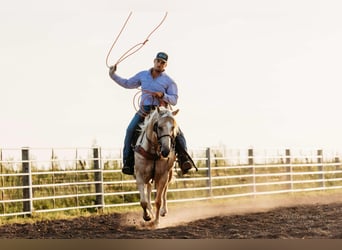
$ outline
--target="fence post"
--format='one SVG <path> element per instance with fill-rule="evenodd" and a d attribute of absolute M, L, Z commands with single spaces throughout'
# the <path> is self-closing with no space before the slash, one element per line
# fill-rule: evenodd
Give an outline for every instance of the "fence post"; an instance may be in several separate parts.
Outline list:
<path fill-rule="evenodd" d="M 324 150 L 321 149 L 317 150 L 317 161 L 319 165 L 318 166 L 318 171 L 320 171 L 323 173 L 317 176 L 319 176 L 319 177 L 322 181 L 322 187 L 325 188 L 325 182 L 324 178 L 325 178 L 323 171 L 324 171 L 323 158 L 323 151 Z"/>
<path fill-rule="evenodd" d="M 2 149 L 0 149 L 0 174 L 4 174 L 3 167 L 2 160 L 3 162 L 2 153 Z M 4 176 L 1 176 L 0 182 L 0 186 L 3 187 L 5 186 Z M 4 215 L 6 211 L 5 203 L 2 203 L 2 208 Z M 4 200 L 4 190 L 1 190 L 1 200 Z"/>
<path fill-rule="evenodd" d="M 32 212 L 33 205 L 32 200 L 32 180 L 30 164 L 29 157 L 29 148 L 25 147 L 26 148 L 22 148 L 22 171 L 24 175 L 22 177 L 23 193 L 23 199 L 29 199 L 24 201 L 23 202 L 23 212 L 29 212 L 30 215 Z"/>
<path fill-rule="evenodd" d="M 253 187 L 252 191 L 255 195 L 256 191 L 256 179 L 255 175 L 254 158 L 254 154 L 253 149 L 248 149 L 248 165 L 251 166 L 252 170 L 253 180 Z"/>
<path fill-rule="evenodd" d="M 209 188 L 208 195 L 210 197 L 212 197 L 212 184 L 211 167 L 211 151 L 209 147 L 206 150 L 206 157 L 207 161 L 206 159 L 207 174 L 208 180 L 207 184 Z"/>
<path fill-rule="evenodd" d="M 100 162 L 101 156 L 101 152 L 100 148 L 93 148 L 93 156 L 94 170 L 99 170 L 94 173 L 95 183 L 95 192 L 97 193 L 95 203 L 97 205 L 101 205 L 101 210 L 103 207 L 104 203 L 103 188 L 102 183 L 103 185 L 103 178 L 101 166 Z"/>
<path fill-rule="evenodd" d="M 51 171 L 55 172 L 54 171 L 56 170 L 55 163 L 56 157 L 54 151 L 54 150 L 52 147 L 51 154 Z M 52 177 L 52 183 L 54 184 L 52 188 L 53 192 L 53 197 L 57 196 L 56 195 L 56 188 L 55 184 L 56 184 L 55 178 L 55 174 L 53 172 Z M 57 199 L 53 198 L 53 208 L 56 208 L 56 200 Z"/>
<path fill-rule="evenodd" d="M 290 149 L 286 149 L 285 152 L 285 163 L 287 166 L 287 171 L 289 174 L 287 179 L 289 180 L 287 181 L 290 181 L 289 187 L 292 192 L 293 188 L 293 178 L 292 171 L 291 156 Z"/>
<path fill-rule="evenodd" d="M 339 170 L 342 169 L 341 166 L 341 164 L 337 164 L 338 163 L 340 163 L 340 157 L 339 156 L 335 156 L 334 161 L 334 163 L 336 163 L 336 165 L 335 170 Z"/>

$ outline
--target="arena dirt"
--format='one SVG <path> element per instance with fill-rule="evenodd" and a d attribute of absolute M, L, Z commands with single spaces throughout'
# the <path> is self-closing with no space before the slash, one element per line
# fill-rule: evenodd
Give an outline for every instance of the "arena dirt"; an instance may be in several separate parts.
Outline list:
<path fill-rule="evenodd" d="M 0 239 L 23 239 L 27 238 L 36 239 L 158 239 L 286 239 L 304 239 L 308 238 L 321 239 L 342 239 L 342 197 L 341 192 L 324 193 L 287 195 L 220 200 L 208 202 L 197 202 L 182 204 L 169 204 L 169 215 L 161 218 L 161 222 L 158 228 L 152 228 L 142 221 L 140 207 L 133 212 L 123 213 L 115 213 L 59 220 L 44 220 L 25 224 L 13 223 L 0 226 Z"/>

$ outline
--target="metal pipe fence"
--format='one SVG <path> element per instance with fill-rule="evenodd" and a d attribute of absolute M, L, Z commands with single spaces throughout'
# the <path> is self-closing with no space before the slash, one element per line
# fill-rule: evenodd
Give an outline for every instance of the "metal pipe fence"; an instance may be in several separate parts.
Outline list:
<path fill-rule="evenodd" d="M 98 147 L 92 148 L 44 149 L 27 148 L 15 149 L 0 149 L 0 217 L 9 216 L 30 215 L 34 213 L 40 213 L 73 210 L 82 210 L 95 211 L 113 207 L 131 206 L 139 205 L 139 197 L 134 178 L 121 173 L 121 158 L 119 149 L 102 149 Z M 340 153 L 313 149 L 308 151 L 287 149 L 279 150 L 232 149 L 220 148 L 204 148 L 190 151 L 199 171 L 191 171 L 189 175 L 182 176 L 177 167 L 174 172 L 174 177 L 168 191 L 168 202 L 184 202 L 214 199 L 223 199 L 246 196 L 269 195 L 285 193 L 304 192 L 323 190 L 342 190 L 342 166 Z"/>

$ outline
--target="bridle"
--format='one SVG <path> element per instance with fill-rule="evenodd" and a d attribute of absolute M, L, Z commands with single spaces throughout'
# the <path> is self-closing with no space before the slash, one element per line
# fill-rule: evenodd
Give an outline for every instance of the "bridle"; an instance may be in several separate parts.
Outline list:
<path fill-rule="evenodd" d="M 144 131 L 144 135 L 141 138 L 141 142 L 135 146 L 134 151 L 140 154 L 146 158 L 154 161 L 153 168 L 153 174 L 155 167 L 156 161 L 160 159 L 161 157 L 161 148 L 162 144 L 161 143 L 161 139 L 165 137 L 170 137 L 171 143 L 171 145 L 170 150 L 175 151 L 175 136 L 169 134 L 159 135 L 158 130 L 158 120 L 153 126 L 153 132 L 156 133 L 157 137 L 157 144 L 158 142 L 157 146 L 156 143 L 150 139 Z M 145 150 L 141 145 L 141 143 L 144 137 L 145 137 L 149 144 L 150 144 L 153 151 L 152 152 L 148 151 Z"/>
<path fill-rule="evenodd" d="M 157 136 L 157 140 L 160 147 L 161 145 L 161 139 L 165 137 L 170 137 L 171 143 L 171 148 L 174 149 L 175 147 L 175 137 L 169 134 L 159 135 L 158 130 L 158 122 L 156 122 L 153 126 L 153 130 L 156 134 Z M 145 137 L 147 138 L 149 142 L 152 142 L 149 138 Z"/>

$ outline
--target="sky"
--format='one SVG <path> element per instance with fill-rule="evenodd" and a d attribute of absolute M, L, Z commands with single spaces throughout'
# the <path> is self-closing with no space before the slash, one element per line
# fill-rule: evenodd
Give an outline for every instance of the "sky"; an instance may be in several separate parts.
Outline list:
<path fill-rule="evenodd" d="M 177 121 L 186 136 L 189 148 L 206 147 L 224 145 L 230 148 L 259 147 L 273 148 L 294 147 L 319 147 L 342 148 L 342 141 L 340 108 L 342 104 L 340 89 L 342 81 L 342 21 L 340 1 L 321 0 L 243 0 L 239 1 L 223 0 L 183 0 L 179 1 L 135 0 L 116 1 L 110 0 L 61 0 L 57 1 L 39 0 L 0 0 L 0 68 L 0 105 L 1 109 L 0 148 L 35 147 L 87 147 L 96 144 L 102 147 L 122 147 L 126 128 L 135 112 L 133 98 L 137 91 L 122 88 L 109 78 L 106 63 L 106 56 L 130 11 L 133 13 L 125 29 L 108 58 L 111 64 L 133 45 L 144 41 L 146 37 L 161 20 L 167 10 L 168 15 L 164 23 L 151 37 L 143 48 L 118 65 L 117 75 L 128 78 L 140 71 L 151 68 L 157 51 L 165 51 L 170 55 L 166 71 L 178 85 L 179 93 Z"/>

